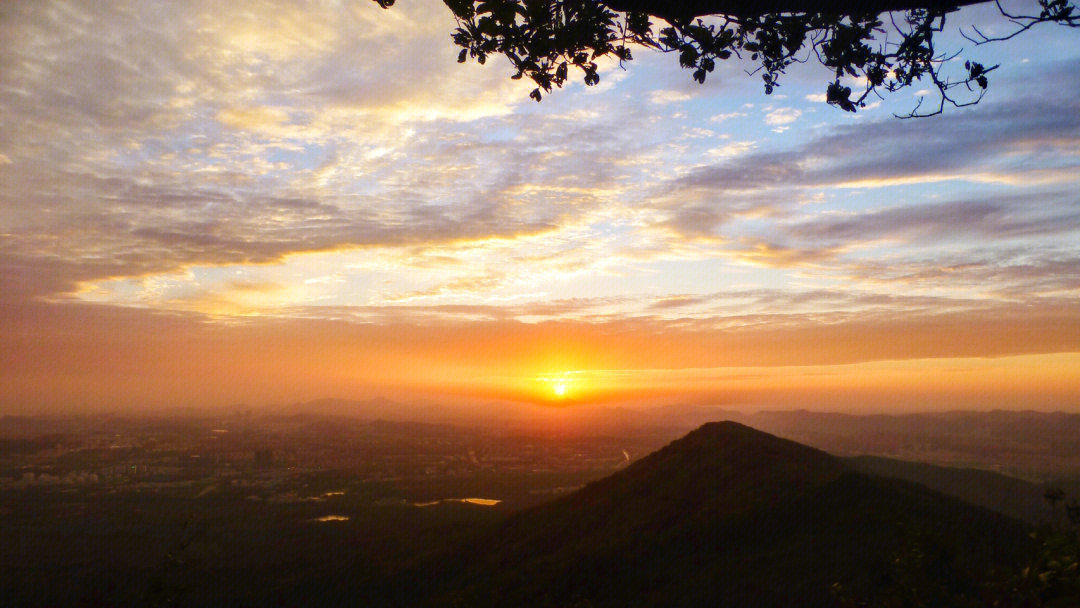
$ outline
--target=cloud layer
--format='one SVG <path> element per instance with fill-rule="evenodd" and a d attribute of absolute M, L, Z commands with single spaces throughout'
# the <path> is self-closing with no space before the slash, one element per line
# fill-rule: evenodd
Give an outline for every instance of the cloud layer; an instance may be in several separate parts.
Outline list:
<path fill-rule="evenodd" d="M 633 335 L 644 357 L 666 360 L 647 343 L 691 354 L 663 364 L 613 359 L 598 346 L 573 365 L 645 367 L 739 365 L 737 358 L 709 356 L 724 343 L 748 353 L 744 365 L 844 364 L 889 359 L 1072 352 L 1077 337 L 1061 328 L 1080 326 L 1080 106 L 1076 66 L 1080 44 L 1066 33 L 1042 30 L 990 50 L 1004 66 L 983 104 L 923 121 L 894 120 L 913 100 L 892 98 L 854 118 L 823 105 L 815 78 L 797 73 L 769 98 L 733 64 L 699 88 L 665 56 L 642 54 L 627 70 L 604 64 L 599 88 L 574 85 L 535 104 L 503 63 L 458 65 L 448 35 L 454 23 L 441 3 L 412 1 L 385 11 L 370 3 L 192 3 L 4 3 L 0 11 L 0 289 L 3 341 L 10 375 L 78 369 L 82 364 L 63 354 L 65 335 L 93 337 L 72 352 L 120 332 L 133 344 L 169 332 L 202 334 L 203 326 L 232 328 L 222 348 L 243 352 L 243 327 L 255 345 L 268 324 L 342 323 L 350 327 L 439 327 L 449 338 L 504 345 L 544 324 L 565 324 L 562 336 Z M 790 347 L 820 339 L 828 349 Z"/>

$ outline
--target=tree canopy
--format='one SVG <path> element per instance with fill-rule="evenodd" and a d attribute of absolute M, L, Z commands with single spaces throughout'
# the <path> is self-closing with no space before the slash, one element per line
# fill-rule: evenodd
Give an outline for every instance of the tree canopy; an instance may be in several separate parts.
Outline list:
<path fill-rule="evenodd" d="M 989 86 L 988 75 L 999 66 L 964 60 L 962 70 L 951 69 L 960 52 L 939 49 L 934 45 L 950 14 L 963 6 L 982 3 L 987 0 L 627 0 L 444 0 L 459 24 L 451 37 L 460 48 L 459 63 L 472 58 L 482 64 L 492 55 L 504 55 L 514 67 L 513 79 L 529 78 L 537 85 L 529 95 L 539 102 L 546 93 L 564 85 L 576 71 L 589 86 L 600 83 L 598 59 L 612 56 L 622 64 L 631 61 L 636 50 L 647 49 L 676 54 L 681 67 L 690 71 L 693 79 L 702 84 L 720 61 L 743 57 L 753 66 L 748 72 L 761 77 L 766 95 L 773 92 L 783 74 L 792 64 L 816 61 L 827 69 L 826 102 L 851 113 L 866 105 L 868 99 L 918 84 L 935 92 L 936 99 L 924 105 L 925 96 L 904 118 L 940 114 L 946 107 L 978 104 Z M 995 0 L 996 8 L 1012 30 L 1001 36 L 989 36 L 973 26 L 961 33 L 975 45 L 1008 39 L 1042 23 L 1055 23 L 1070 27 L 1080 27 L 1080 12 L 1070 0 L 1038 0 L 1037 10 L 1024 14 L 1012 13 Z M 374 0 L 386 9 L 396 0 Z"/>

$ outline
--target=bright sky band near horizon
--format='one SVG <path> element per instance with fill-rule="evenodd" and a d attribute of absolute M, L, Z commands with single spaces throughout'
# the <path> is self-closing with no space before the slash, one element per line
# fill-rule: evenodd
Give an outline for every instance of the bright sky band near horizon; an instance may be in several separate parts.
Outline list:
<path fill-rule="evenodd" d="M 639 49 L 625 69 L 606 63 L 596 88 L 575 83 L 535 104 L 503 58 L 458 65 L 450 12 L 438 1 L 402 0 L 390 11 L 358 2 L 3 2 L 0 12 L 0 414 L 286 403 L 326 397 L 454 400 L 494 409 L 501 403 L 713 403 L 738 406 L 886 412 L 988 408 L 1080 410 L 1080 33 L 1048 25 L 1002 43 L 973 48 L 956 30 L 973 25 L 990 36 L 1009 27 L 990 3 L 954 13 L 942 42 L 987 65 L 1001 63 L 981 104 L 919 121 L 893 118 L 915 106 L 918 88 L 886 98 L 853 116 L 823 103 L 828 74 L 812 63 L 792 68 L 772 96 L 737 62 L 722 64 L 702 87 L 672 57 Z"/>

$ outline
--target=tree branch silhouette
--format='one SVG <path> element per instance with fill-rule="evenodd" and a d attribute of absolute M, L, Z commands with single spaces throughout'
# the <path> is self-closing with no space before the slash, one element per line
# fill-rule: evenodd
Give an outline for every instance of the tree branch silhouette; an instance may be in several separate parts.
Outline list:
<path fill-rule="evenodd" d="M 998 67 L 965 60 L 962 72 L 948 65 L 963 51 L 940 52 L 934 42 L 944 29 L 947 16 L 962 7 L 986 2 L 982 0 L 822 0 L 815 2 L 797 0 L 443 0 L 458 21 L 451 40 L 460 48 L 458 62 L 474 59 L 483 65 L 491 55 L 503 55 L 514 68 L 513 79 L 529 78 L 536 86 L 529 95 L 538 102 L 554 89 L 563 87 L 575 71 L 588 87 L 600 83 L 598 59 L 613 56 L 621 66 L 632 60 L 634 50 L 648 49 L 677 55 L 680 67 L 690 71 L 694 80 L 703 84 L 718 62 L 740 57 L 757 65 L 746 72 L 762 77 L 765 95 L 780 87 L 780 78 L 791 65 L 815 60 L 829 72 L 824 101 L 850 113 L 866 106 L 866 100 L 917 85 L 930 85 L 937 96 L 926 111 L 923 96 L 903 119 L 941 114 L 946 108 L 978 104 L 989 86 L 988 74 Z M 977 45 L 1009 39 L 1040 24 L 1053 23 L 1077 28 L 1080 17 L 1071 0 L 1038 0 L 1039 14 L 1015 16 L 994 0 L 1002 17 L 1018 29 L 1005 36 L 992 37 L 975 28 L 961 34 Z M 395 0 L 375 0 L 387 9 Z"/>

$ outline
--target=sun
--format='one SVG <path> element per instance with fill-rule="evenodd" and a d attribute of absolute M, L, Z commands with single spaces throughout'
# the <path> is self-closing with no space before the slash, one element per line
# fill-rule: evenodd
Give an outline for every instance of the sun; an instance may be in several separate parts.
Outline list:
<path fill-rule="evenodd" d="M 552 392 L 558 397 L 563 397 L 566 395 L 568 388 L 568 383 L 564 381 L 559 381 L 552 383 L 551 388 Z"/>
<path fill-rule="evenodd" d="M 537 380 L 546 386 L 549 398 L 561 400 L 569 397 L 573 390 L 575 382 L 570 372 L 562 372 L 564 373 L 538 376 Z"/>

